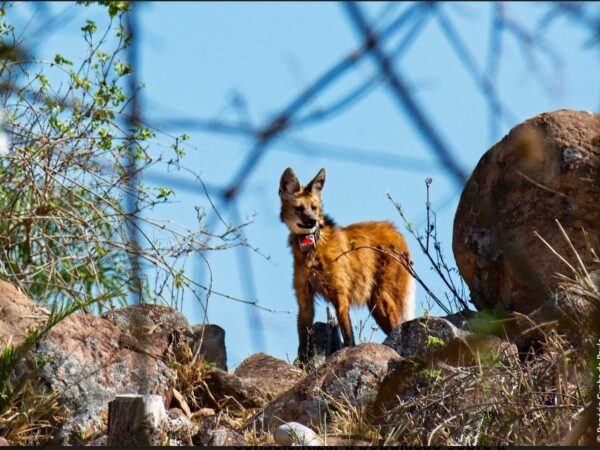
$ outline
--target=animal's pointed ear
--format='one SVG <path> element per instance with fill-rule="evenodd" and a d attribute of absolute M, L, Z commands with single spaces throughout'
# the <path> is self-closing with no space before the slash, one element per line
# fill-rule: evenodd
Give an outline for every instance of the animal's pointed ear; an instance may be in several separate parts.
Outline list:
<path fill-rule="evenodd" d="M 294 172 L 291 168 L 287 168 L 283 173 L 280 180 L 279 194 L 281 198 L 288 198 L 301 189 L 299 181 Z"/>
<path fill-rule="evenodd" d="M 319 195 L 320 195 L 324 185 L 326 176 L 326 172 L 323 167 L 317 174 L 309 183 L 306 188 L 308 190 Z"/>

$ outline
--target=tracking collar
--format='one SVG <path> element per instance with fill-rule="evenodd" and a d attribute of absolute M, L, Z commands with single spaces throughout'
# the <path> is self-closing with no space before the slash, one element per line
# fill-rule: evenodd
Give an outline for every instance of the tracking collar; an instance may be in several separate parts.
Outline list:
<path fill-rule="evenodd" d="M 320 233 L 319 228 L 318 226 L 314 233 L 303 235 L 297 235 L 299 247 L 302 253 L 306 253 L 312 250 L 315 250 Z"/>

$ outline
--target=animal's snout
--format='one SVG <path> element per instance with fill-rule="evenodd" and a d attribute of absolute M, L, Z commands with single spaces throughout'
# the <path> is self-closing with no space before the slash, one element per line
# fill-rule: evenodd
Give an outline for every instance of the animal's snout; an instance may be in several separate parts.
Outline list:
<path fill-rule="evenodd" d="M 309 216 L 303 214 L 300 218 L 300 223 L 298 224 L 300 227 L 309 229 L 313 228 L 317 225 L 317 221 L 316 219 Z"/>
<path fill-rule="evenodd" d="M 306 217 L 304 217 L 302 221 L 304 226 L 311 228 L 317 225 L 317 220 L 312 218 Z"/>

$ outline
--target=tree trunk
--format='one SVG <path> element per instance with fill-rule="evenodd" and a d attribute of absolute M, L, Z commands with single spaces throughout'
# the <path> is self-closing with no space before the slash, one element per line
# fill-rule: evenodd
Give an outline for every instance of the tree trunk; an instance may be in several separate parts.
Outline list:
<path fill-rule="evenodd" d="M 165 433 L 166 413 L 162 397 L 158 395 L 147 395 L 127 394 L 125 395 L 117 395 L 115 399 L 109 403 L 108 430 L 108 445 L 115 446 L 149 445 L 154 446 L 161 445 Z"/>

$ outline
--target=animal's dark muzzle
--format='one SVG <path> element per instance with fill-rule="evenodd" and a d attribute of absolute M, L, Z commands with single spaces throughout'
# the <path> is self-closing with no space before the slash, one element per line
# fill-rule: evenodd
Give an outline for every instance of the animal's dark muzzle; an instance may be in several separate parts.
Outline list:
<path fill-rule="evenodd" d="M 316 219 L 306 218 L 302 218 L 302 219 L 301 223 L 298 223 L 298 226 L 302 228 L 310 229 L 314 228 L 317 224 L 317 220 Z"/>

